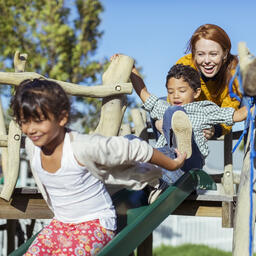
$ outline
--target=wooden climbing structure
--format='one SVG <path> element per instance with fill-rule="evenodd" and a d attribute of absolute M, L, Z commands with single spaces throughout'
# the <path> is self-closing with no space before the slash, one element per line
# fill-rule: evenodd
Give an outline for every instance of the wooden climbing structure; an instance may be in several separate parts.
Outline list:
<path fill-rule="evenodd" d="M 233 133 L 224 136 L 224 169 L 222 177 L 211 177 L 201 170 L 193 170 L 184 176 L 168 189 L 151 205 L 146 205 L 143 196 L 134 199 L 131 191 L 122 191 L 115 194 L 113 199 L 116 204 L 120 222 L 123 229 L 109 245 L 105 247 L 99 255 L 130 255 L 134 249 L 138 246 L 138 255 L 148 256 L 152 255 L 152 231 L 170 214 L 176 214 L 196 216 L 222 217 L 222 227 L 234 228 L 233 247 L 233 256 L 249 256 L 249 174 L 249 165 L 250 143 L 248 139 L 245 149 L 244 163 L 241 175 L 234 175 L 232 165 L 232 141 L 237 138 L 237 134 Z M 0 196 L 0 218 L 7 219 L 8 239 L 8 254 L 15 255 L 22 255 L 27 245 L 24 244 L 22 248 L 14 251 L 14 234 L 16 220 L 25 218 L 34 219 L 50 219 L 53 215 L 36 188 L 23 188 L 15 189 L 19 170 L 19 153 L 23 143 L 22 134 L 14 122 L 10 123 L 8 135 L 5 128 L 2 108 L 0 114 L 0 145 L 2 149 L 2 162 L 4 177 L 4 183 Z M 133 129 L 127 125 L 122 123 L 123 116 L 127 106 L 125 94 L 130 94 L 133 86 L 128 82 L 134 61 L 131 57 L 121 55 L 112 61 L 102 78 L 102 85 L 90 87 L 82 86 L 61 81 L 57 81 L 65 90 L 68 94 L 89 97 L 103 98 L 100 119 L 95 132 L 108 136 L 123 135 L 133 132 L 147 140 L 152 135 L 148 132 L 145 114 L 137 109 L 132 110 L 133 121 L 135 125 Z M 0 83 L 15 86 L 25 79 L 39 78 L 45 78 L 37 73 L 24 72 L 27 55 L 16 52 L 14 60 L 15 72 L 0 72 Z M 245 43 L 239 45 L 240 64 L 243 77 L 252 70 L 249 67 L 251 63 L 250 55 Z M 253 209 L 253 224 L 255 221 L 255 203 Z M 252 94 L 256 96 L 256 86 Z M 249 134 L 256 131 L 249 130 Z"/>

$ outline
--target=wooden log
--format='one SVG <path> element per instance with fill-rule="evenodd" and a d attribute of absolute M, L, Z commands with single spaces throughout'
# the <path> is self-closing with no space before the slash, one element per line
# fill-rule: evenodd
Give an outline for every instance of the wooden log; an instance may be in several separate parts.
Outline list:
<path fill-rule="evenodd" d="M 242 73 L 245 74 L 247 72 L 249 65 L 252 61 L 251 55 L 249 49 L 247 47 L 245 42 L 239 42 L 238 46 L 239 62 L 240 68 Z"/>
<path fill-rule="evenodd" d="M 252 131 L 255 135 L 255 130 L 253 131 L 249 130 L 249 131 L 244 160 L 243 162 L 243 166 L 240 178 L 240 183 L 238 191 L 238 196 L 236 208 L 234 221 L 233 242 L 233 256 L 249 256 L 249 229 L 250 207 L 250 197 L 249 199 L 250 191 L 250 135 Z M 255 212 L 256 196 L 255 191 L 256 187 L 254 183 L 253 196 L 253 212 L 252 229 L 254 235 L 255 219 Z M 255 162 L 254 165 L 254 180 L 256 176 L 255 171 Z"/>
<path fill-rule="evenodd" d="M 22 53 L 22 54 L 18 51 L 16 51 L 14 57 L 14 66 L 15 72 L 24 72 L 25 70 L 26 63 L 28 56 L 26 53 Z"/>
<path fill-rule="evenodd" d="M 137 256 L 151 256 L 153 255 L 152 251 L 153 253 L 153 235 L 152 233 L 138 246 L 137 251 Z"/>
<path fill-rule="evenodd" d="M 24 72 L 20 73 L 6 72 L 0 72 L 0 84 L 6 84 L 10 85 L 17 86 L 26 79 L 36 79 L 34 78 L 46 79 L 50 81 L 57 82 L 67 93 L 71 95 L 88 97 L 97 98 L 102 98 L 112 96 L 110 95 L 131 94 L 132 92 L 132 87 L 131 83 L 125 82 L 121 82 L 109 83 L 108 86 L 97 85 L 93 86 L 89 86 L 79 85 L 72 83 L 51 79 L 47 79 L 47 78 L 37 73 L 33 72 Z"/>
<path fill-rule="evenodd" d="M 245 42 L 241 42 L 238 44 L 239 62 L 240 67 L 243 77 L 243 87 L 246 94 L 250 96 L 256 96 L 256 59 L 252 57 L 247 47 Z"/>
<path fill-rule="evenodd" d="M 8 142 L 8 162 L 7 175 L 3 178 L 5 178 L 3 188 L 1 192 L 0 197 L 8 201 L 10 200 L 12 194 L 16 184 L 18 177 L 19 170 L 20 156 L 21 131 L 18 125 L 12 120 L 10 123 L 9 127 Z"/>
<path fill-rule="evenodd" d="M 224 140 L 224 171 L 222 180 L 222 184 L 224 189 L 225 195 L 233 196 L 234 194 L 233 173 L 232 152 L 232 133 L 230 133 L 225 135 Z M 222 205 L 222 227 L 230 228 L 233 227 L 233 203 L 231 202 L 223 202 Z"/>
<path fill-rule="evenodd" d="M 142 138 L 142 139 L 147 140 L 148 138 L 147 133 L 147 129 L 146 122 L 145 122 L 141 112 L 139 108 L 135 108 L 131 109 L 131 115 L 133 123 L 134 123 L 135 135 Z"/>
<path fill-rule="evenodd" d="M 7 255 L 9 255 L 15 248 L 15 238 L 16 226 L 16 222 L 18 221 L 14 220 L 9 220 L 8 218 L 7 223 L 7 231 L 8 229 L 7 236 Z"/>
<path fill-rule="evenodd" d="M 7 171 L 5 172 L 4 179 L 4 185 L 0 195 L 0 197 L 8 201 L 9 201 L 16 185 L 16 184 L 18 177 L 19 172 L 20 154 L 21 135 L 21 131 L 18 125 L 13 121 L 11 121 L 9 127 L 9 133 L 8 137 L 6 153 L 4 161 L 5 161 L 7 165 L 6 167 Z M 28 55 L 24 53 L 22 54 L 18 51 L 16 51 L 14 57 L 14 66 L 15 72 L 23 72 L 25 71 L 25 67 Z"/>
<path fill-rule="evenodd" d="M 127 106 L 126 97 L 124 94 L 119 96 L 113 96 L 104 98 L 102 102 L 101 113 L 100 120 L 95 132 L 107 136 L 113 136 L 118 135 L 120 128 L 123 116 Z M 134 60 L 128 56 L 120 55 L 112 60 L 108 68 L 104 74 L 102 78 L 104 87 L 108 87 L 109 84 L 118 83 L 126 83 L 129 79 L 134 62 Z"/>
<path fill-rule="evenodd" d="M 5 123 L 4 117 L 4 113 L 1 100 L 0 98 L 0 136 L 6 136 L 5 142 L 3 146 L 2 145 L 1 137 L 0 140 L 1 154 L 1 158 L 2 166 L 3 176 L 5 176 L 7 172 L 8 156 L 8 152 L 6 147 L 7 145 L 7 133 Z"/>
<path fill-rule="evenodd" d="M 147 120 L 147 111 L 141 108 L 140 109 L 140 110 L 143 121 L 145 124 L 146 126 Z"/>
<path fill-rule="evenodd" d="M 128 135 L 132 133 L 131 128 L 129 124 L 122 124 L 118 135 L 121 136 L 123 136 Z"/>

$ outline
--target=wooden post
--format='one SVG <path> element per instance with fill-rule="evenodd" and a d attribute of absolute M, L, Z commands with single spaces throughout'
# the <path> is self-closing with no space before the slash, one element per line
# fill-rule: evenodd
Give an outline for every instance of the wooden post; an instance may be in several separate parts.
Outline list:
<path fill-rule="evenodd" d="M 249 199 L 250 192 L 250 148 L 249 150 L 250 144 L 250 133 L 253 131 L 249 131 L 247 144 L 246 147 L 245 157 L 244 158 L 242 171 L 240 179 L 240 183 L 238 191 L 238 196 L 236 208 L 234 221 L 233 242 L 233 256 L 249 256 L 249 229 L 250 207 L 250 197 Z M 254 184 L 253 203 L 253 218 L 252 222 L 253 224 L 252 228 L 254 235 L 255 217 L 255 212 L 256 196 L 255 191 L 256 187 Z M 255 177 L 255 165 L 254 167 L 254 179 Z M 255 129 L 253 132 L 255 133 Z"/>
<path fill-rule="evenodd" d="M 153 237 L 152 232 L 139 246 L 137 249 L 137 256 L 152 256 L 153 254 Z"/>
<path fill-rule="evenodd" d="M 127 106 L 126 99 L 126 95 L 121 95 L 119 96 L 113 96 L 104 98 L 102 102 L 101 113 L 100 120 L 95 132 L 107 136 L 113 136 L 118 135 L 122 120 L 123 116 Z M 108 68 L 104 74 L 102 79 L 103 81 L 103 85 L 113 84 L 114 83 L 118 84 L 120 82 L 128 82 L 132 68 L 134 63 L 133 59 L 129 57 L 124 55 L 120 55 L 112 60 Z"/>
<path fill-rule="evenodd" d="M 132 133 L 131 129 L 130 124 L 122 124 L 118 135 L 121 136 L 123 136 L 128 135 Z"/>
<path fill-rule="evenodd" d="M 13 251 L 15 250 L 15 240 L 16 224 L 17 220 L 7 220 L 7 255 L 8 255 Z"/>
<path fill-rule="evenodd" d="M 21 132 L 21 131 L 17 124 L 12 120 L 10 123 L 9 127 L 8 142 L 8 162 L 7 175 L 3 178 L 5 178 L 3 187 L 1 192 L 0 197 L 8 201 L 10 200 L 12 194 L 16 184 L 18 177 L 19 170 L 20 154 Z"/>
<path fill-rule="evenodd" d="M 5 158 L 5 160 L 7 163 L 7 173 L 5 173 L 4 181 L 4 185 L 0 195 L 0 197 L 8 201 L 9 201 L 16 185 L 16 183 L 18 178 L 20 158 L 20 151 L 21 135 L 21 131 L 18 125 L 13 121 L 11 121 L 9 127 L 8 141 L 7 152 L 7 162 Z M 18 51 L 15 52 L 14 60 L 14 64 L 15 72 L 24 72 L 27 58 L 27 54 L 22 54 Z"/>
<path fill-rule="evenodd" d="M 233 173 L 232 158 L 232 133 L 231 133 L 224 135 L 224 171 L 222 181 L 223 188 L 226 195 L 228 195 L 233 196 L 234 194 Z M 233 210 L 234 212 L 233 206 L 233 202 L 222 202 L 222 227 L 226 227 L 229 228 L 233 227 Z"/>
<path fill-rule="evenodd" d="M 255 144 L 255 128 L 252 132 L 251 127 L 249 127 L 248 137 L 245 149 L 245 153 L 238 191 L 238 196 L 236 208 L 234 221 L 233 240 L 233 256 L 248 256 L 250 252 L 249 251 L 249 233 L 250 225 L 249 227 L 250 211 L 250 168 L 251 170 L 250 161 L 250 141 L 251 133 L 254 133 L 254 142 Z M 244 90 L 250 92 L 252 96 L 256 96 L 256 91 L 252 84 L 247 84 L 244 79 L 247 74 L 255 74 L 255 68 L 250 70 L 250 65 L 254 59 L 256 58 L 252 59 L 248 50 L 243 42 L 238 44 L 239 60 L 240 66 L 243 77 L 243 84 Z M 253 235 L 254 237 L 255 222 L 256 200 L 256 196 L 255 192 L 256 188 L 255 181 L 256 174 L 255 169 L 255 160 L 254 158 L 253 168 L 254 176 L 253 199 L 253 214 L 252 225 Z"/>
<path fill-rule="evenodd" d="M 256 59 L 252 57 L 247 47 L 245 42 L 240 42 L 238 45 L 239 61 L 240 69 L 242 73 L 243 77 L 243 88 L 246 94 L 250 96 L 256 96 Z"/>
<path fill-rule="evenodd" d="M 8 158 L 8 152 L 6 147 L 2 147 L 1 150 L 1 157 L 2 167 L 3 175 L 5 178 L 7 172 Z M 4 117 L 4 113 L 1 100 L 0 98 L 0 135 L 2 135 L 6 136 L 7 134 L 5 123 Z"/>
<path fill-rule="evenodd" d="M 134 124 L 135 134 L 136 136 L 140 137 L 145 140 L 148 140 L 147 129 L 147 127 L 141 112 L 139 108 L 134 108 L 130 110 L 132 111 L 131 112 L 132 120 Z"/>

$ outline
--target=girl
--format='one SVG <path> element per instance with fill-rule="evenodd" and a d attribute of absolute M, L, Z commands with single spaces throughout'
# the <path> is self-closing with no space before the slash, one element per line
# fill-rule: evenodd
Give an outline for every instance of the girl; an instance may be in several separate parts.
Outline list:
<path fill-rule="evenodd" d="M 142 189 L 148 184 L 156 187 L 162 174 L 160 168 L 146 163 L 155 164 L 169 170 L 175 170 L 181 167 L 187 155 L 177 152 L 177 158 L 173 160 L 153 148 L 145 142 L 135 139 L 131 141 L 122 137 L 106 137 L 98 135 L 83 135 L 66 128 L 70 113 L 70 104 L 67 96 L 63 89 L 56 83 L 45 80 L 34 79 L 22 82 L 16 91 L 11 102 L 14 117 L 26 136 L 26 148 L 33 174 L 39 189 L 54 214 L 53 220 L 45 227 L 34 241 L 25 255 L 94 255 L 113 238 L 116 228 L 116 215 L 111 198 L 106 189 L 104 183 L 122 186 L 132 189 Z"/>

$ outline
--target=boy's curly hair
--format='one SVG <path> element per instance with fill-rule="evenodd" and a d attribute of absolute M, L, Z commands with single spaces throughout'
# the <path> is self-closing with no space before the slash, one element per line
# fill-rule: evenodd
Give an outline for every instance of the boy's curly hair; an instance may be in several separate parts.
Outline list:
<path fill-rule="evenodd" d="M 168 72 L 166 79 L 166 89 L 169 79 L 174 78 L 178 79 L 182 78 L 184 81 L 188 83 L 191 88 L 195 91 L 202 86 L 201 85 L 201 84 L 199 72 L 190 66 L 189 65 L 177 64 L 173 66 L 172 66 L 170 70 Z"/>
<path fill-rule="evenodd" d="M 40 119 L 42 114 L 47 119 L 49 119 L 49 114 L 53 114 L 54 117 L 57 121 L 63 114 L 63 112 L 70 114 L 70 103 L 69 99 L 67 95 L 61 86 L 55 82 L 43 79 L 35 79 L 31 80 L 27 79 L 20 83 L 16 90 L 14 95 L 11 100 L 12 115 L 17 123 L 20 124 L 21 122 L 21 113 L 22 115 L 22 119 L 28 120 L 33 119 Z"/>

